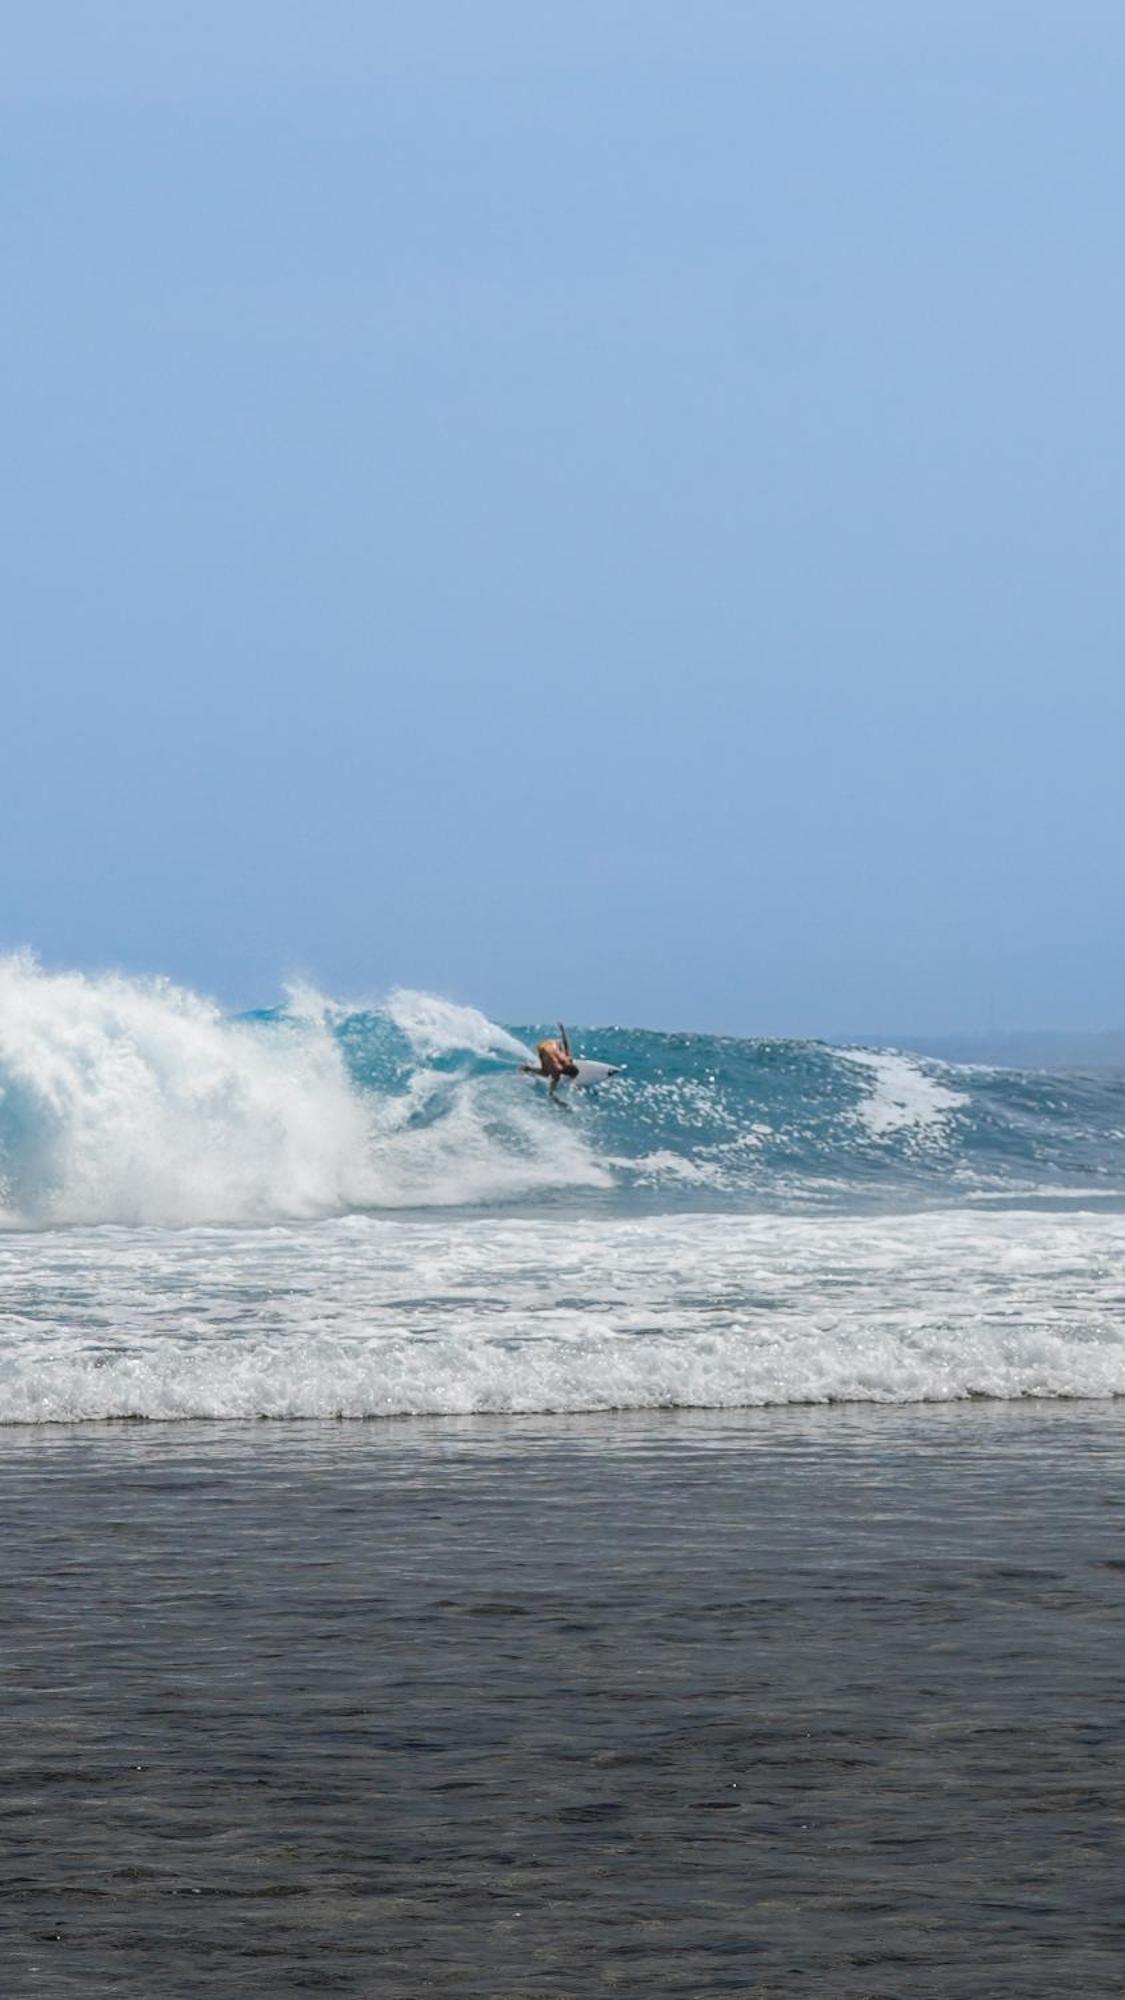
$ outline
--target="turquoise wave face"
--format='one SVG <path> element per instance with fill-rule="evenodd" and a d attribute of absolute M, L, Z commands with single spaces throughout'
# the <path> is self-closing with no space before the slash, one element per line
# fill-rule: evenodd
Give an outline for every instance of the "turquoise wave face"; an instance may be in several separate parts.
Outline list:
<path fill-rule="evenodd" d="M 816 1042 L 730 1038 L 617 1028 L 571 1030 L 575 1052 L 620 1066 L 620 1075 L 594 1089 L 571 1091 L 563 1101 L 586 1145 L 613 1176 L 600 1200 L 714 1206 L 744 1199 L 802 1205 L 845 1198 L 895 1201 L 1088 1194 L 1108 1199 L 1125 1194 L 1125 1075 L 1118 1073 L 1025 1073 L 943 1063 L 892 1050 L 846 1049 Z M 499 1123 L 513 1098 L 530 1088 L 513 1070 L 512 1051 L 448 1046 L 419 1055 L 408 1027 L 383 1012 L 343 1016 L 335 1029 L 357 1089 L 406 1095 L 416 1088 L 421 1063 L 436 1085 L 412 1115 L 418 1123 L 434 1123 L 449 1115 L 458 1087 L 490 1092 L 493 1118 Z M 530 1050 L 553 1026 L 517 1024 L 504 1031 Z M 536 1115 L 558 1117 L 543 1088 L 532 1085 Z"/>
<path fill-rule="evenodd" d="M 955 1067 L 888 1050 L 841 1049 L 813 1042 L 738 1039 L 616 1028 L 571 1030 L 576 1052 L 621 1067 L 611 1081 L 551 1098 L 544 1083 L 520 1073 L 549 1024 L 501 1027 L 475 1010 L 420 993 L 398 992 L 376 1008 L 349 1008 L 306 992 L 282 1007 L 233 1018 L 202 997 L 160 981 L 45 973 L 29 958 L 0 959 L 0 1224 L 263 1222 L 364 1212 L 464 1209 L 615 1211 L 929 1206 L 970 1201 L 1117 1201 L 1125 1190 L 1125 1076 L 1116 1072 L 1049 1074 Z"/>

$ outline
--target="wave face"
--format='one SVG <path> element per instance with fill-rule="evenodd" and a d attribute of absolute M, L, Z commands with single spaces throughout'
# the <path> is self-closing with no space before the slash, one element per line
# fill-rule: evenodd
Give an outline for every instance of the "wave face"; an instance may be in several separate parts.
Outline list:
<path fill-rule="evenodd" d="M 574 1093 L 565 1114 L 518 1068 L 543 1028 L 502 1028 L 468 1007 L 401 990 L 378 1008 L 352 1008 L 296 991 L 285 1006 L 238 1018 L 169 982 L 47 973 L 25 955 L 0 960 L 0 1222 L 20 1229 L 98 1223 L 144 1225 L 277 1223 L 350 1214 L 457 1208 L 612 1213 L 737 1208 L 914 1207 L 968 1201 L 1118 1197 L 1125 1189 L 1125 1078 L 1119 1072 L 1052 1074 L 956 1067 L 894 1052 L 617 1029 L 574 1031 L 575 1046 L 624 1067 L 622 1075 L 595 1091 Z"/>

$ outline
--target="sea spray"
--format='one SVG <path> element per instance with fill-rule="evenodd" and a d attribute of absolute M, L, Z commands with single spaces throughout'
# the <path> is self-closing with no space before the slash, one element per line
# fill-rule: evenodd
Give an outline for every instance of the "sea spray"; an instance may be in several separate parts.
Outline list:
<path fill-rule="evenodd" d="M 355 1016 L 302 992 L 286 1009 L 232 1019 L 213 1002 L 163 980 L 47 973 L 25 954 L 0 960 L 0 1219 L 10 1224 L 257 1222 L 305 1218 L 360 1209 L 483 1201 L 608 1179 L 579 1137 L 541 1119 L 526 1094 L 490 1095 L 465 1065 L 452 1076 L 411 1058 L 409 1039 L 388 1016 Z M 369 1082 L 363 1073 L 388 1026 L 398 1043 L 395 1061 L 383 1059 Z"/>

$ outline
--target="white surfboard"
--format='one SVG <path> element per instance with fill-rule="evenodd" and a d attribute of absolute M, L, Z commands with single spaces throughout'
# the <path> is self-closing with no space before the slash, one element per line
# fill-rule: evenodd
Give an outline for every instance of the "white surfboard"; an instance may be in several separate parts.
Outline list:
<path fill-rule="evenodd" d="M 584 1058 L 574 1058 L 575 1064 L 578 1071 L 577 1077 L 569 1080 L 576 1086 L 598 1084 L 621 1072 L 621 1066 Z"/>
<path fill-rule="evenodd" d="M 601 1083 L 620 1072 L 622 1066 L 608 1064 L 592 1059 L 574 1057 L 566 1027 L 561 1021 L 558 1025 L 561 1045 L 577 1072 L 574 1076 L 560 1078 L 554 1092 L 555 1102 L 572 1087 L 587 1086 Z M 534 1070 L 527 1070 L 526 1073 L 545 1081 L 550 1081 Z"/>
<path fill-rule="evenodd" d="M 573 1087 L 587 1086 L 601 1083 L 621 1072 L 623 1067 L 585 1058 L 574 1058 L 577 1076 L 572 1078 L 562 1077 L 557 1088 L 559 1093 Z M 534 1081 L 549 1082 L 548 1078 L 537 1071 L 525 1071 Z"/>

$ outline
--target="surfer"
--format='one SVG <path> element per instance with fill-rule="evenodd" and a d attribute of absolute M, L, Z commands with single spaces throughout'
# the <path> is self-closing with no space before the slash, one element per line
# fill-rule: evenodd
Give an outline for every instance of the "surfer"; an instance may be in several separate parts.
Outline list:
<path fill-rule="evenodd" d="M 520 1065 L 523 1073 L 543 1076 L 550 1079 L 550 1092 L 554 1095 L 562 1078 L 573 1079 L 579 1075 L 578 1067 L 572 1056 L 565 1026 L 559 1023 L 560 1039 L 549 1038 L 537 1044 L 538 1065 Z"/>

